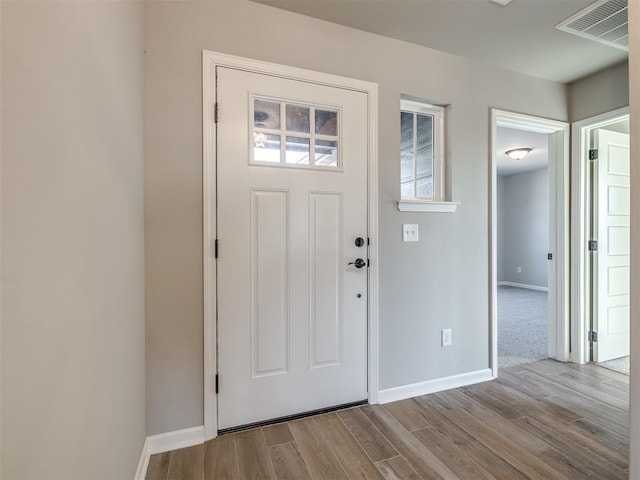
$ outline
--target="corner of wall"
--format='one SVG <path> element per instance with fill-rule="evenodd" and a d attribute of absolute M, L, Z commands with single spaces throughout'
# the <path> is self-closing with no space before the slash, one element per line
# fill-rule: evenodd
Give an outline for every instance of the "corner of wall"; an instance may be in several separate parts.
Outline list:
<path fill-rule="evenodd" d="M 629 64 L 631 136 L 631 155 L 636 161 L 631 161 L 631 205 L 640 205 L 640 168 L 637 161 L 640 157 L 640 101 L 640 1 L 629 1 Z M 640 478 L 640 473 L 640 408 L 640 377 L 634 374 L 630 380 L 630 453 L 629 478 Z M 640 322 L 640 295 L 631 295 L 631 369 L 637 373 L 640 369 L 640 328 L 636 328 Z M 631 279 L 632 285 L 637 285 L 640 281 L 640 210 L 632 208 L 631 227 Z"/>
<path fill-rule="evenodd" d="M 2 180 L 2 141 L 3 137 L 2 132 L 2 102 L 0 101 L 0 478 L 3 478 L 2 469 L 3 462 L 2 461 L 3 456 L 2 441 L 2 396 L 3 392 L 2 387 L 2 320 L 3 319 L 2 312 L 2 256 L 2 192 L 1 186 Z M 2 98 L 2 63 L 0 60 L 0 99 Z M 2 20 L 3 2 L 0 0 L 0 32 L 2 32 Z M 1 59 L 2 45 L 2 36 L 0 33 L 0 57 Z"/>

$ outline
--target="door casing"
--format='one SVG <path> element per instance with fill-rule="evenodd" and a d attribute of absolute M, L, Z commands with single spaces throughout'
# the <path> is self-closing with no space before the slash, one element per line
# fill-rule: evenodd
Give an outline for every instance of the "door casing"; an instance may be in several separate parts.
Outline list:
<path fill-rule="evenodd" d="M 590 362 L 590 343 L 588 337 L 588 332 L 590 328 L 591 308 L 590 300 L 592 293 L 590 256 L 587 245 L 589 239 L 590 211 L 588 194 L 589 170 L 588 152 L 590 143 L 589 135 L 592 130 L 627 119 L 629 115 L 629 108 L 625 107 L 572 123 L 572 163 L 571 236 L 571 331 L 576 333 L 572 336 L 570 361 L 581 364 Z"/>
<path fill-rule="evenodd" d="M 204 338 L 204 438 L 209 441 L 218 434 L 217 399 L 215 388 L 217 369 L 216 347 L 217 343 L 216 290 L 217 275 L 215 254 L 217 198 L 216 187 L 216 105 L 217 101 L 216 78 L 216 67 L 222 66 L 292 79 L 359 91 L 365 93 L 368 99 L 368 171 L 367 175 L 368 193 L 368 233 L 370 241 L 369 252 L 368 295 L 368 401 L 373 404 L 378 402 L 378 330 L 378 223 L 377 194 L 378 190 L 377 165 L 378 88 L 375 83 L 265 62 L 204 50 L 202 58 L 203 64 L 203 263 Z M 221 111 L 217 114 L 222 118 L 225 112 Z"/>
<path fill-rule="evenodd" d="M 555 304 L 555 321 L 549 326 L 549 356 L 561 361 L 568 361 L 570 352 L 569 337 L 569 150 L 569 123 L 495 109 L 491 109 L 490 156 L 490 201 L 489 210 L 490 220 L 489 234 L 490 238 L 489 267 L 489 282 L 490 354 L 490 366 L 493 378 L 498 377 L 497 266 L 497 170 L 496 149 L 497 127 L 504 127 L 549 134 L 549 156 L 555 159 L 554 165 L 549 161 L 549 175 L 550 179 L 549 194 L 553 199 L 556 206 L 556 212 L 550 212 L 550 237 L 556 240 L 548 247 L 553 256 L 552 265 L 553 273 L 549 278 L 549 296 L 556 294 L 554 299 L 549 301 Z"/>

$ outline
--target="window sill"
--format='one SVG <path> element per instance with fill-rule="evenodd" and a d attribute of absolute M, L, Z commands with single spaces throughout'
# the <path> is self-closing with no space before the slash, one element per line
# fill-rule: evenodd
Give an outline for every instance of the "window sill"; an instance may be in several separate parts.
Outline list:
<path fill-rule="evenodd" d="M 425 200 L 412 200 L 406 199 L 397 202 L 398 210 L 402 212 L 423 212 L 446 213 L 454 213 L 460 203 L 458 202 L 441 202 Z"/>

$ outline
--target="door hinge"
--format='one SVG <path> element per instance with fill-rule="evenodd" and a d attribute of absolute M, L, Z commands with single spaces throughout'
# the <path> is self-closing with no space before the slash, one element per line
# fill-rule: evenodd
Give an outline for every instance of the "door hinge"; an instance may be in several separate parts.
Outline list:
<path fill-rule="evenodd" d="M 547 255 L 547 259 L 550 260 L 554 259 L 553 258 L 553 254 L 552 253 L 548 253 Z"/>
<path fill-rule="evenodd" d="M 598 241 L 596 240 L 589 240 L 588 245 L 588 250 L 591 251 L 598 251 Z"/>
<path fill-rule="evenodd" d="M 218 394 L 219 392 L 219 376 L 217 373 L 215 376 L 215 393 Z"/>
<path fill-rule="evenodd" d="M 370 239 L 371 238 L 367 237 L 367 246 L 370 246 Z"/>
<path fill-rule="evenodd" d="M 219 108 L 218 103 L 215 103 L 214 108 L 214 123 L 218 123 L 219 115 Z"/>
<path fill-rule="evenodd" d="M 214 256 L 217 260 L 218 257 L 219 251 L 219 246 L 218 239 L 215 239 L 214 244 Z"/>
<path fill-rule="evenodd" d="M 370 267 L 370 259 L 367 259 L 367 267 Z"/>
<path fill-rule="evenodd" d="M 596 331 L 589 331 L 588 334 L 588 341 L 591 342 L 598 342 L 598 335 Z"/>
<path fill-rule="evenodd" d="M 589 160 L 597 160 L 598 158 L 598 149 L 590 149 L 589 152 Z"/>

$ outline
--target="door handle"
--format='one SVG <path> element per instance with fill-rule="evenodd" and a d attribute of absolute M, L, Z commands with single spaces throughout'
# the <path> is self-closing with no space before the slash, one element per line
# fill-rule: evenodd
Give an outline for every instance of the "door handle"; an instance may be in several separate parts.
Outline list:
<path fill-rule="evenodd" d="M 366 266 L 366 262 L 361 258 L 357 258 L 354 262 L 350 262 L 346 265 L 353 265 L 358 269 L 360 269 Z"/>

